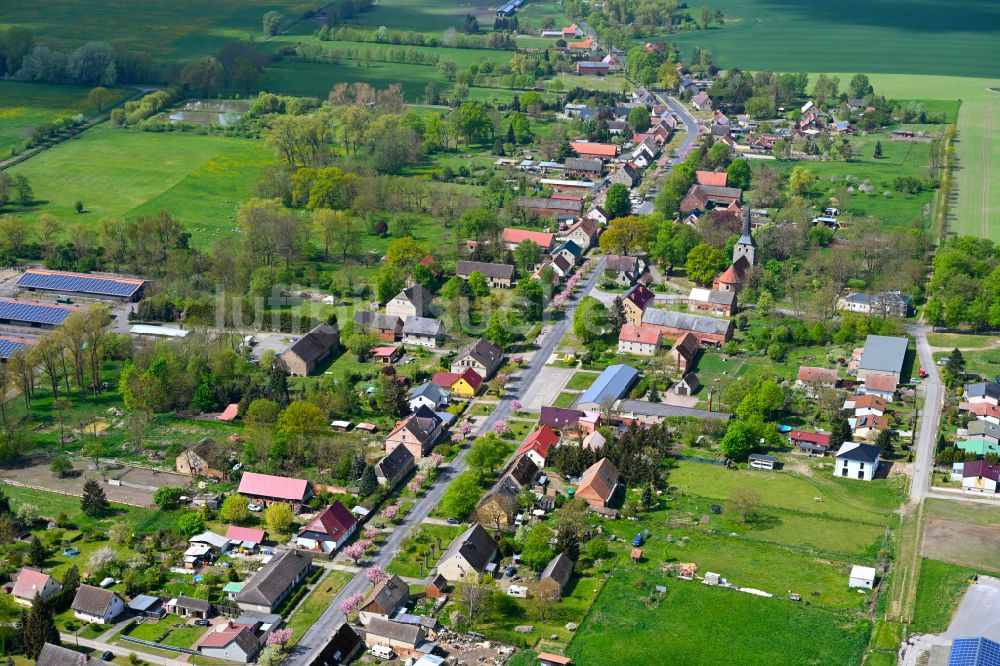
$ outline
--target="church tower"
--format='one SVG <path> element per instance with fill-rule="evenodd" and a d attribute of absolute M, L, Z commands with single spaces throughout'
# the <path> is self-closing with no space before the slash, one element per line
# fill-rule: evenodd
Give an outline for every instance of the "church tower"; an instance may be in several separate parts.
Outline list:
<path fill-rule="evenodd" d="M 749 201 L 745 206 L 745 214 L 742 234 L 738 241 L 733 248 L 733 262 L 735 265 L 741 257 L 745 257 L 751 267 L 756 264 L 756 244 L 751 232 L 751 215 Z"/>

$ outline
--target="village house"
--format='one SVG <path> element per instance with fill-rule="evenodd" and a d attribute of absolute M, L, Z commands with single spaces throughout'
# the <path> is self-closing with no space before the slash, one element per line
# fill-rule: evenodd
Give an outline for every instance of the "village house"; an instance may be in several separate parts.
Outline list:
<path fill-rule="evenodd" d="M 397 446 L 383 456 L 375 465 L 376 477 L 380 485 L 384 485 L 391 489 L 400 483 L 415 467 L 415 459 L 406 446 Z"/>
<path fill-rule="evenodd" d="M 602 450 L 607 442 L 607 438 L 602 433 L 595 429 L 585 436 L 581 443 L 581 447 L 592 450 L 596 452 Z"/>
<path fill-rule="evenodd" d="M 696 312 L 703 312 L 721 317 L 732 317 L 736 309 L 736 293 L 731 291 L 725 291 L 695 287 L 691 289 L 687 301 L 689 309 Z"/>
<path fill-rule="evenodd" d="M 394 316 L 404 321 L 404 328 L 407 317 L 426 317 L 430 314 L 433 296 L 422 284 L 416 284 L 404 289 L 386 304 L 386 314 L 390 317 Z"/>
<path fill-rule="evenodd" d="M 409 316 L 404 320 L 403 331 L 403 341 L 408 344 L 432 348 L 437 348 L 442 344 L 445 338 L 445 327 L 439 320 L 418 316 Z"/>
<path fill-rule="evenodd" d="M 582 254 L 581 248 L 574 241 L 565 241 L 552 250 L 551 255 L 553 259 L 561 258 L 565 260 L 570 268 L 577 264 Z"/>
<path fill-rule="evenodd" d="M 554 234 L 546 232 L 539 232 L 521 229 L 517 229 L 508 227 L 503 230 L 502 239 L 508 249 L 513 250 L 522 242 L 526 240 L 536 243 L 545 254 L 550 251 L 554 245 Z M 578 210 L 580 201 L 558 200 L 552 200 L 578 204 Z"/>
<path fill-rule="evenodd" d="M 209 531 L 205 531 L 189 538 L 189 543 L 194 544 L 202 544 L 208 547 L 213 554 L 222 554 L 228 551 L 231 544 L 228 538 L 222 535 Z"/>
<path fill-rule="evenodd" d="M 982 461 L 964 462 L 962 484 L 963 491 L 997 494 L 998 490 L 998 481 L 1000 481 L 1000 466 Z"/>
<path fill-rule="evenodd" d="M 806 431 L 794 430 L 789 433 L 789 440 L 791 445 L 798 448 L 800 452 L 812 455 L 826 455 L 829 449 L 829 435 Z"/>
<path fill-rule="evenodd" d="M 690 188 L 681 201 L 679 209 L 682 213 L 697 209 L 703 211 L 719 208 L 733 210 L 738 210 L 743 191 L 737 188 L 702 185 L 696 183 Z"/>
<path fill-rule="evenodd" d="M 431 381 L 438 386 L 446 388 L 450 391 L 453 397 L 468 399 L 475 397 L 483 383 L 483 379 L 475 370 L 468 368 L 460 374 L 452 372 L 438 372 L 433 375 Z"/>
<path fill-rule="evenodd" d="M 531 432 L 514 455 L 518 456 L 525 455 L 533 461 L 536 466 L 540 469 L 544 467 L 550 448 L 558 444 L 560 440 L 559 435 L 548 426 L 543 425 L 533 432 Z"/>
<path fill-rule="evenodd" d="M 635 422 L 641 424 L 655 425 L 661 423 L 666 419 L 679 418 L 692 418 L 701 420 L 728 421 L 733 416 L 728 413 L 685 407 L 663 403 L 659 403 L 641 400 L 623 399 L 616 402 L 613 406 L 617 421 L 622 423 Z"/>
<path fill-rule="evenodd" d="M 399 422 L 386 438 L 385 447 L 387 454 L 398 446 L 405 446 L 417 461 L 428 454 L 439 438 L 443 429 L 443 419 L 427 407 L 421 406 L 415 412 Z"/>
<path fill-rule="evenodd" d="M 71 606 L 75 618 L 88 623 L 105 624 L 113 621 L 126 610 L 126 605 L 123 599 L 114 591 L 81 583 L 78 589 Z"/>
<path fill-rule="evenodd" d="M 580 429 L 580 419 L 584 414 L 583 410 L 575 409 L 562 408 L 551 406 L 543 406 L 540 411 L 539 422 L 539 426 L 547 426 L 559 432 L 575 431 Z"/>
<path fill-rule="evenodd" d="M 377 346 L 371 348 L 369 352 L 375 362 L 381 365 L 391 365 L 399 361 L 403 354 L 403 348 L 400 346 Z"/>
<path fill-rule="evenodd" d="M 853 429 L 853 439 L 857 441 L 871 441 L 880 432 L 889 429 L 889 424 L 888 417 L 871 414 L 865 414 L 849 420 Z"/>
<path fill-rule="evenodd" d="M 585 500 L 591 507 L 606 508 L 619 486 L 620 477 L 619 472 L 607 458 L 602 458 L 584 471 L 574 497 Z"/>
<path fill-rule="evenodd" d="M 244 587 L 236 596 L 236 603 L 242 610 L 263 613 L 270 613 L 307 577 L 312 565 L 312 559 L 309 554 L 298 551 L 278 551 L 266 565 L 251 576 Z"/>
<path fill-rule="evenodd" d="M 114 666 L 114 663 L 67 648 L 46 642 L 43 646 L 35 662 L 35 666 Z"/>
<path fill-rule="evenodd" d="M 963 403 L 959 403 L 959 409 L 968 412 L 979 420 L 983 420 L 995 424 L 1000 424 L 1000 407 L 987 402 L 975 403 Z"/>
<path fill-rule="evenodd" d="M 809 387 L 816 388 L 820 387 L 829 388 L 835 388 L 839 381 L 837 371 L 832 369 L 808 366 L 800 366 L 797 375 L 796 385 L 803 387 Z"/>
<path fill-rule="evenodd" d="M 853 410 L 855 416 L 874 415 L 883 416 L 887 409 L 887 401 L 881 397 L 873 395 L 852 395 L 847 398 L 842 407 L 843 410 Z"/>
<path fill-rule="evenodd" d="M 583 217 L 592 221 L 601 226 L 606 226 L 609 221 L 607 214 L 601 206 L 594 206 L 587 211 L 583 216 Z"/>
<path fill-rule="evenodd" d="M 863 443 L 845 442 L 836 453 L 836 459 L 834 475 L 839 477 L 871 481 L 877 473 L 880 461 L 880 452 L 878 447 Z"/>
<path fill-rule="evenodd" d="M 432 382 L 429 381 L 411 389 L 408 394 L 408 404 L 411 411 L 417 411 L 422 405 L 434 411 L 438 411 L 447 407 L 451 400 L 451 395 L 449 390 L 443 388 Z"/>
<path fill-rule="evenodd" d="M 478 272 L 484 276 L 490 288 L 509 288 L 513 285 L 514 266 L 507 264 L 503 264 L 468 261 L 460 261 L 458 267 L 456 274 L 460 277 L 467 280 L 473 272 Z"/>
<path fill-rule="evenodd" d="M 1000 443 L 1000 425 L 983 420 L 976 420 L 968 422 L 967 433 L 970 438 L 979 438 L 991 441 L 995 444 Z"/>
<path fill-rule="evenodd" d="M 164 607 L 167 612 L 186 618 L 201 619 L 208 619 L 211 611 L 211 603 L 207 600 L 194 598 L 182 595 L 178 595 L 165 603 Z"/>
<path fill-rule="evenodd" d="M 572 576 L 574 563 L 565 553 L 560 553 L 551 559 L 541 573 L 537 590 L 538 595 L 542 598 L 556 601 L 560 599 Z"/>
<path fill-rule="evenodd" d="M 696 359 L 701 350 L 700 342 L 697 336 L 690 332 L 686 332 L 678 339 L 670 353 L 670 357 L 678 372 L 682 377 L 686 375 L 693 366 Z"/>
<path fill-rule="evenodd" d="M 262 641 L 255 634 L 251 627 L 243 625 L 238 626 L 230 623 L 214 626 L 197 644 L 197 652 L 205 657 L 230 661 L 246 664 L 252 662 L 260 651 L 262 646 Z"/>
<path fill-rule="evenodd" d="M 365 625 L 372 619 L 376 617 L 386 619 L 393 615 L 397 609 L 406 606 L 409 600 L 409 585 L 397 575 L 393 575 L 386 578 L 375 587 L 359 608 L 359 620 Z"/>
<path fill-rule="evenodd" d="M 279 365 L 284 371 L 293 376 L 307 376 L 312 373 L 339 348 L 340 336 L 339 330 L 335 324 L 322 323 L 318 325 L 297 341 L 287 350 L 279 356 Z"/>
<path fill-rule="evenodd" d="M 15 603 L 25 606 L 31 606 L 36 597 L 44 601 L 48 601 L 62 591 L 62 584 L 52 576 L 30 567 L 22 567 L 16 575 L 11 593 Z"/>
<path fill-rule="evenodd" d="M 399 622 L 379 617 L 372 617 L 367 624 L 365 632 L 365 646 L 370 649 L 375 649 L 379 647 L 389 648 L 392 652 L 402 658 L 419 657 L 425 653 L 417 650 L 426 642 L 426 633 L 423 627 L 417 624 Z"/>
<path fill-rule="evenodd" d="M 630 162 L 626 162 L 616 169 L 609 175 L 608 180 L 611 184 L 621 184 L 631 189 L 637 185 L 640 179 L 639 171 L 635 165 Z"/>
<path fill-rule="evenodd" d="M 488 564 L 494 560 L 498 550 L 497 544 L 481 525 L 477 523 L 468 528 L 465 532 L 454 539 L 444 554 L 437 568 L 439 573 L 450 583 L 460 582 L 469 574 L 482 573 Z"/>
<path fill-rule="evenodd" d="M 589 75 L 604 76 L 608 74 L 610 69 L 609 65 L 601 61 L 597 62 L 589 61 L 578 61 L 576 64 L 576 75 Z"/>
<path fill-rule="evenodd" d="M 213 455 L 218 453 L 216 443 L 210 438 L 205 438 L 184 451 L 175 459 L 175 468 L 178 473 L 191 476 L 203 476 L 218 479 L 222 479 L 224 475 L 222 471 L 211 466 L 208 459 L 217 460 L 217 456 Z"/>
<path fill-rule="evenodd" d="M 559 239 L 563 241 L 572 241 L 584 252 L 593 247 L 598 238 L 598 227 L 596 222 L 588 218 L 582 218 L 572 225 L 563 232 L 560 232 Z"/>
<path fill-rule="evenodd" d="M 622 301 L 626 322 L 633 325 L 637 326 L 641 325 L 643 315 L 646 309 L 655 299 L 655 294 L 643 284 L 635 284 L 623 294 Z"/>
<path fill-rule="evenodd" d="M 613 144 L 579 141 L 574 142 L 570 142 L 570 147 L 579 157 L 587 159 L 597 159 L 599 160 L 612 159 L 618 155 L 618 146 Z"/>
<path fill-rule="evenodd" d="M 475 342 L 461 349 L 451 364 L 450 372 L 460 374 L 471 368 L 482 378 L 488 379 L 500 368 L 503 358 L 503 351 L 501 347 L 481 337 Z"/>
<path fill-rule="evenodd" d="M 618 338 L 618 349 L 619 353 L 631 354 L 641 356 L 652 356 L 659 352 L 662 340 L 662 335 L 660 331 L 652 327 L 626 323 L 622 325 Z"/>
<path fill-rule="evenodd" d="M 868 335 L 857 370 L 858 379 L 866 384 L 867 388 L 869 378 L 878 377 L 885 377 L 891 380 L 893 391 L 899 384 L 906 353 L 907 343 L 906 338 L 875 335 Z M 880 393 L 885 392 L 883 387 Z M 872 386 L 873 391 L 877 390 Z"/>
<path fill-rule="evenodd" d="M 397 316 L 358 310 L 354 316 L 354 321 L 359 332 L 372 333 L 378 335 L 379 339 L 386 342 L 394 342 L 401 336 L 403 321 Z"/>
<path fill-rule="evenodd" d="M 713 109 L 712 101 L 706 92 L 701 91 L 694 95 L 690 100 L 693 107 L 699 111 L 709 111 Z"/>
<path fill-rule="evenodd" d="M 646 264 L 641 258 L 633 256 L 609 255 L 606 262 L 604 272 L 604 279 L 610 280 L 626 287 L 636 285 L 646 270 Z"/>
<path fill-rule="evenodd" d="M 229 525 L 227 529 L 225 536 L 236 548 L 251 552 L 255 551 L 265 541 L 265 531 L 261 529 L 243 527 Z"/>
<path fill-rule="evenodd" d="M 698 377 L 694 372 L 690 372 L 685 375 L 676 383 L 672 389 L 676 395 L 687 396 L 693 395 L 697 392 L 701 385 Z"/>
<path fill-rule="evenodd" d="M 513 529 L 516 515 L 519 510 L 518 497 L 522 489 L 531 485 L 538 473 L 539 468 L 530 456 L 522 455 L 517 457 L 499 478 L 476 506 L 475 514 L 477 522 L 486 525 L 495 530 L 506 530 Z"/>
<path fill-rule="evenodd" d="M 613 136 L 617 136 L 623 134 L 628 128 L 628 123 L 624 120 L 613 119 L 606 121 L 606 123 L 609 133 Z"/>
<path fill-rule="evenodd" d="M 535 216 L 552 218 L 564 215 L 578 216 L 583 207 L 582 200 L 522 196 L 517 198 L 516 203 L 517 207 L 530 210 Z M 508 228 L 504 230 L 502 239 L 510 250 L 525 238 L 527 238 L 543 245 L 533 237 L 527 237 L 515 232 L 525 232 L 526 230 Z M 542 246 L 543 250 L 547 250 L 549 246 Z M 541 233 L 539 232 L 527 232 L 528 233 Z"/>
<path fill-rule="evenodd" d="M 696 183 L 702 185 L 718 187 L 727 187 L 728 175 L 726 171 L 709 171 L 699 170 L 695 172 L 696 178 Z"/>
<path fill-rule="evenodd" d="M 307 480 L 248 472 L 243 472 L 238 491 L 252 502 L 266 506 L 276 503 L 288 503 L 297 514 L 313 495 L 312 485 Z"/>
<path fill-rule="evenodd" d="M 564 174 L 569 178 L 574 178 L 594 180 L 599 179 L 603 173 L 604 167 L 603 162 L 598 159 L 567 158 L 564 162 Z"/>
<path fill-rule="evenodd" d="M 984 404 L 1000 405 L 1000 383 L 994 382 L 978 382 L 967 384 L 964 389 L 963 401 L 971 405 L 978 404 Z"/>
<path fill-rule="evenodd" d="M 658 328 L 666 338 L 678 339 L 684 334 L 689 332 L 696 336 L 702 345 L 709 345 L 720 346 L 732 338 L 734 326 L 732 320 L 719 319 L 675 311 L 652 308 L 647 308 L 642 317 L 642 324 Z"/>
<path fill-rule="evenodd" d="M 308 523 L 298 531 L 295 541 L 297 547 L 309 550 L 331 554 L 337 551 L 347 541 L 357 528 L 357 521 L 351 512 L 337 500 L 320 512 Z"/>

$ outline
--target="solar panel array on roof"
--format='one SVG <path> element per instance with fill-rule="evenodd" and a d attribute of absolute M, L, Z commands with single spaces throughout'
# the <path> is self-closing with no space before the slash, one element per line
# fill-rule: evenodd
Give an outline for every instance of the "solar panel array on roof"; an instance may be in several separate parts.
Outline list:
<path fill-rule="evenodd" d="M 993 641 L 980 637 L 974 638 L 957 638 L 954 642 L 949 657 L 948 666 L 1000 666 L 1000 645 Z"/>
<path fill-rule="evenodd" d="M 70 314 L 81 311 L 80 308 L 44 304 L 13 299 L 0 299 L 0 320 L 53 325 L 61 324 Z"/>
<path fill-rule="evenodd" d="M 27 270 L 18 280 L 15 286 L 48 290 L 125 297 L 131 297 L 142 285 L 144 281 L 101 276 L 91 276 L 79 274 L 33 270 Z"/>
<path fill-rule="evenodd" d="M 16 341 L 9 339 L 0 337 L 0 358 L 6 359 L 11 357 L 17 350 L 25 347 L 25 343 Z"/>

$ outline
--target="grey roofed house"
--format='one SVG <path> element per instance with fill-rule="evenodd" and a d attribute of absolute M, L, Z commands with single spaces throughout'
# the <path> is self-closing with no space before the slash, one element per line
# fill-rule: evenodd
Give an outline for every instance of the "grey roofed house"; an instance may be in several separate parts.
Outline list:
<path fill-rule="evenodd" d="M 436 406 L 440 406 L 448 403 L 451 394 L 443 388 L 429 381 L 411 389 L 408 394 L 408 400 L 412 400 L 419 397 L 424 397 Z"/>
<path fill-rule="evenodd" d="M 174 606 L 180 608 L 191 610 L 206 614 L 210 611 L 211 605 L 208 600 L 198 599 L 182 595 L 178 595 L 175 600 Z"/>
<path fill-rule="evenodd" d="M 605 266 L 605 271 L 621 271 L 630 273 L 634 273 L 638 271 L 639 263 L 639 258 L 634 256 L 610 255 L 607 260 Z"/>
<path fill-rule="evenodd" d="M 991 438 L 1000 442 L 1000 425 L 984 420 L 977 419 L 968 423 L 967 431 L 969 436 Z"/>
<path fill-rule="evenodd" d="M 456 356 L 454 365 L 459 365 L 476 368 L 477 364 L 486 370 L 487 375 L 491 374 L 498 367 L 503 355 L 503 348 L 483 338 L 481 338 L 461 349 Z M 461 362 L 465 359 L 471 360 L 475 365 Z"/>
<path fill-rule="evenodd" d="M 589 159 L 568 157 L 563 164 L 566 170 L 590 172 L 595 172 L 599 175 L 603 169 L 603 161 L 596 159 Z"/>
<path fill-rule="evenodd" d="M 711 411 L 653 402 L 628 399 L 617 400 L 613 405 L 613 410 L 627 418 L 640 418 L 644 416 L 656 419 L 675 418 L 683 417 L 710 420 L 728 421 L 732 417 L 731 413 Z"/>
<path fill-rule="evenodd" d="M 532 459 L 525 455 L 520 455 L 501 473 L 501 476 L 513 478 L 518 484 L 522 486 L 530 484 L 541 471 Z"/>
<path fill-rule="evenodd" d="M 359 326 L 365 329 L 369 329 L 383 330 L 394 329 L 401 325 L 401 321 L 397 316 L 379 313 L 374 313 L 362 310 L 358 310 L 354 316 L 354 322 Z"/>
<path fill-rule="evenodd" d="M 230 541 L 226 537 L 209 531 L 205 531 L 190 538 L 188 543 L 204 543 L 216 549 L 222 550 L 228 547 Z"/>
<path fill-rule="evenodd" d="M 281 601 L 286 595 L 297 579 L 303 576 L 312 564 L 312 558 L 307 554 L 296 551 L 285 551 L 275 555 L 264 567 L 255 573 L 236 596 L 237 603 L 243 603 L 255 605 L 272 607 Z"/>
<path fill-rule="evenodd" d="M 609 131 L 624 131 L 627 127 L 627 122 L 623 120 L 607 120 L 607 126 Z"/>
<path fill-rule="evenodd" d="M 986 398 L 996 400 L 1000 400 L 1000 383 L 994 382 L 980 382 L 965 385 L 965 394 L 966 398 Z"/>
<path fill-rule="evenodd" d="M 702 333 L 720 335 L 726 335 L 732 327 L 732 321 L 729 320 L 655 308 L 647 308 L 643 315 L 642 323 L 686 330 Z"/>
<path fill-rule="evenodd" d="M 404 299 L 417 306 L 418 312 L 426 309 L 433 299 L 433 295 L 421 284 L 417 283 L 402 290 L 395 298 L 400 299 Z"/>
<path fill-rule="evenodd" d="M 385 483 L 391 487 L 396 485 L 407 474 L 413 469 L 415 462 L 413 455 L 405 446 L 397 446 L 384 456 L 376 463 L 375 468 L 376 475 L 379 480 L 385 479 Z"/>
<path fill-rule="evenodd" d="M 386 614 L 390 614 L 397 608 L 405 603 L 409 597 L 409 585 L 397 575 L 391 575 L 376 586 L 359 609 L 364 611 L 366 608 L 379 609 Z"/>
<path fill-rule="evenodd" d="M 363 642 L 360 636 L 346 623 L 342 623 L 338 629 L 334 632 L 333 636 L 311 663 L 309 666 L 338 666 L 352 662 L 356 653 L 363 647 Z"/>
<path fill-rule="evenodd" d="M 731 307 L 735 305 L 736 295 L 736 291 L 726 291 L 711 289 L 705 289 L 693 288 L 690 293 L 689 300 L 696 300 L 719 305 L 723 305 Z"/>
<path fill-rule="evenodd" d="M 424 317 L 410 316 L 404 321 L 403 332 L 404 335 L 414 335 L 432 337 L 439 337 L 444 335 L 444 326 L 439 320 Z"/>
<path fill-rule="evenodd" d="M 540 580 L 552 579 L 558 583 L 560 587 L 564 587 L 571 577 L 573 572 L 574 562 L 564 553 L 560 553 L 551 559 L 543 570 L 540 576 Z"/>
<path fill-rule="evenodd" d="M 583 210 L 583 200 L 561 199 L 552 199 L 540 197 L 531 197 L 523 196 L 517 198 L 517 206 L 523 208 L 556 210 L 577 213 Z"/>
<path fill-rule="evenodd" d="M 866 370 L 897 373 L 901 372 L 906 354 L 907 342 L 906 338 L 874 335 L 869 335 L 866 340 L 861 358 L 858 366 L 859 370 Z"/>
<path fill-rule="evenodd" d="M 111 590 L 84 584 L 82 584 L 78 589 L 75 597 L 71 605 L 72 610 L 87 615 L 95 617 L 103 617 L 111 605 L 114 597 L 118 596 L 117 593 Z"/>
<path fill-rule="evenodd" d="M 509 264 L 503 264 L 483 262 L 465 261 L 460 261 L 458 266 L 457 275 L 464 278 L 468 277 L 474 272 L 478 272 L 489 278 L 509 280 L 513 278 L 514 266 Z"/>
<path fill-rule="evenodd" d="M 425 634 L 424 629 L 419 625 L 398 622 L 374 616 L 366 627 L 366 635 L 375 636 L 406 644 L 415 645 L 423 641 Z"/>
<path fill-rule="evenodd" d="M 460 555 L 477 571 L 482 571 L 492 559 L 497 550 L 497 544 L 481 525 L 476 523 L 452 541 L 442 557 L 441 561 L 445 562 L 456 555 Z"/>
<path fill-rule="evenodd" d="M 112 662 L 110 662 L 75 651 L 61 646 L 57 646 L 50 643 L 45 643 L 35 663 L 40 666 L 113 666 Z"/>
<path fill-rule="evenodd" d="M 880 457 L 880 450 L 877 446 L 861 443 L 845 442 L 841 448 L 836 454 L 836 458 L 844 459 L 868 463 L 874 463 Z"/>
<path fill-rule="evenodd" d="M 280 363 L 286 371 L 292 374 L 309 374 L 313 367 L 339 346 L 339 331 L 336 325 L 322 323 L 303 336 L 281 355 Z"/>

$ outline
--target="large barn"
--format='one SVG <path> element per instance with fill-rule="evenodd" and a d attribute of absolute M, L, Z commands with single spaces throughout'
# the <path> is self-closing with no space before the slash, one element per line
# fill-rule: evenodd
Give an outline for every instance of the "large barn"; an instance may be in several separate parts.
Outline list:
<path fill-rule="evenodd" d="M 29 269 L 16 281 L 16 286 L 27 291 L 53 293 L 126 302 L 138 301 L 141 297 L 145 281 L 140 279 L 114 276 L 86 274 L 40 269 Z"/>

